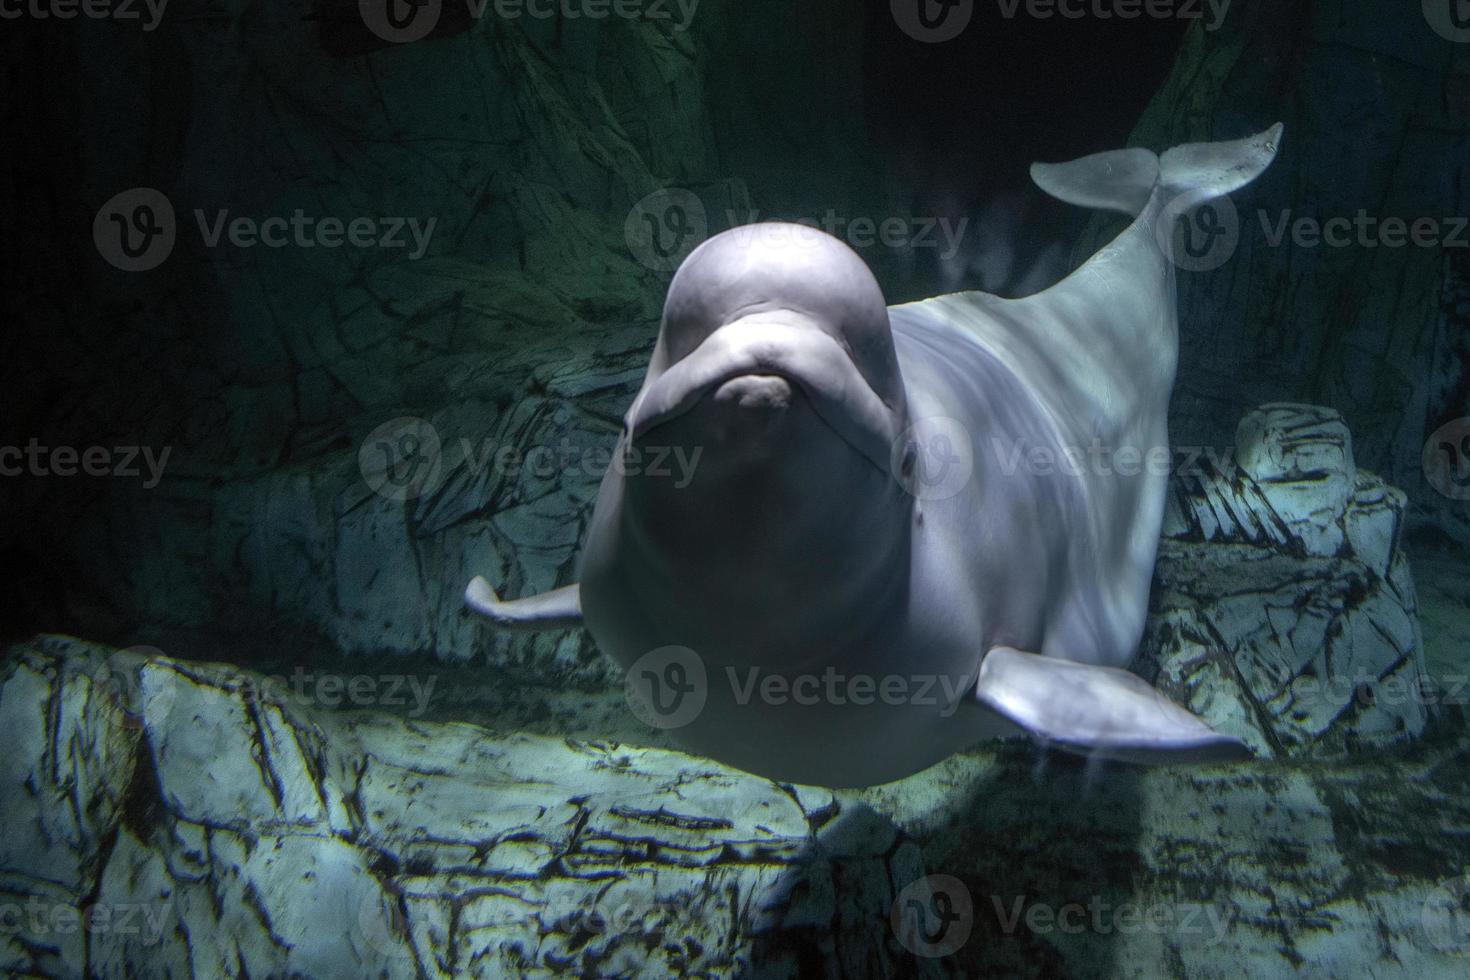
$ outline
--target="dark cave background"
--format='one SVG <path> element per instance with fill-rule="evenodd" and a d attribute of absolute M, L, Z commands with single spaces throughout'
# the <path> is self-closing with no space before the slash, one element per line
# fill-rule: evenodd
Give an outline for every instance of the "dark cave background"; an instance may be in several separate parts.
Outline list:
<path fill-rule="evenodd" d="M 960 254 L 945 262 L 931 249 L 863 249 L 893 303 L 964 287 L 1021 295 L 1058 278 L 1118 226 L 1047 199 L 1028 184 L 1025 165 L 1120 147 L 1239 137 L 1284 120 L 1284 150 L 1270 174 L 1234 200 L 1243 217 L 1241 246 L 1220 270 L 1181 274 L 1182 360 L 1172 433 L 1179 444 L 1229 446 L 1241 412 L 1263 401 L 1306 400 L 1342 410 L 1357 437 L 1358 462 L 1409 491 L 1416 526 L 1434 538 L 1468 540 L 1465 504 L 1436 495 L 1419 468 L 1425 436 L 1470 410 L 1467 250 L 1269 247 L 1253 215 L 1465 215 L 1470 48 L 1435 34 L 1415 6 L 1378 0 L 1236 2 L 1217 31 L 1198 22 L 1005 19 L 996 4 L 978 3 L 966 33 L 945 44 L 922 44 L 898 29 L 889 3 L 704 0 L 686 31 L 662 21 L 473 20 L 451 3 L 427 39 L 390 45 L 366 31 L 353 1 L 177 3 L 154 30 L 109 20 L 8 21 L 0 35 L 6 148 L 2 445 L 170 447 L 167 472 L 156 488 L 125 477 L 24 477 L 0 479 L 0 549 L 17 583 L 3 611 L 7 638 L 58 629 L 117 644 L 152 643 L 175 655 L 235 658 L 422 653 L 535 666 L 595 683 L 607 670 L 584 637 L 493 637 L 462 614 L 459 591 L 478 572 L 513 596 L 571 581 L 596 476 L 479 469 L 464 446 L 608 445 L 652 346 L 669 271 L 640 262 L 627 233 L 639 202 L 667 187 L 697 195 L 713 233 L 741 215 L 970 218 Z M 263 219 L 300 209 L 313 216 L 436 219 L 428 253 L 414 261 L 401 248 L 208 248 L 194 224 L 195 209 Z M 177 245 L 157 269 L 128 273 L 102 260 L 93 221 L 115 193 L 137 186 L 161 190 L 177 213 Z M 364 438 L 386 420 L 424 418 L 443 440 L 436 479 L 408 501 L 373 494 L 358 464 Z"/>

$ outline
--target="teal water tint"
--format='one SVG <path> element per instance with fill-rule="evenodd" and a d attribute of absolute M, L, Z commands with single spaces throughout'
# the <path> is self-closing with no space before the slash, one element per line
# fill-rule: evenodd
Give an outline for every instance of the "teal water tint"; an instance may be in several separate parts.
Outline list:
<path fill-rule="evenodd" d="M 324 1 L 315 9 L 265 0 L 209 7 L 5 8 L 0 107 L 6 121 L 0 275 L 0 555 L 13 575 L 0 609 L 0 973 L 30 976 L 607 976 L 1458 977 L 1470 975 L 1470 542 L 1470 27 L 1462 0 L 1325 0 L 1127 5 L 1006 2 L 721 0 L 540 5 Z M 673 270 L 704 239 L 755 220 L 805 220 L 858 252 L 894 304 L 968 288 L 1021 297 L 1055 283 L 1116 234 L 1119 222 L 1051 201 L 1031 185 L 1027 166 L 1111 150 L 1238 138 L 1283 121 L 1278 160 L 1259 182 L 1160 234 L 1179 264 L 1180 364 L 1170 411 L 1170 504 L 1136 673 L 1257 753 L 1232 767 L 1129 768 L 1044 751 L 1026 741 L 982 743 L 906 780 L 853 791 L 781 785 L 687 754 L 585 631 L 500 634 L 464 611 L 463 589 L 478 574 L 511 599 L 573 584 L 598 488 L 652 352 Z M 68 928 L 95 908 L 110 925 Z"/>

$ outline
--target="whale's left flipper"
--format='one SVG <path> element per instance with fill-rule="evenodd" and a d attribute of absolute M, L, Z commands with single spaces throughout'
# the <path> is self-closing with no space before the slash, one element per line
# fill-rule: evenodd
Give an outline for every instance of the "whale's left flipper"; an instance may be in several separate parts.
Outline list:
<path fill-rule="evenodd" d="M 575 584 L 521 599 L 502 601 L 483 577 L 477 576 L 468 584 L 464 594 L 466 605 L 473 611 L 488 619 L 501 630 L 553 630 L 577 628 L 583 625 L 579 586 Z"/>
<path fill-rule="evenodd" d="M 1198 763 L 1237 761 L 1252 757 L 1246 744 L 1213 731 L 1203 720 L 1173 703 L 1139 677 L 1127 671 L 1037 655 L 1002 647 L 991 650 L 982 662 L 976 686 L 977 701 L 1045 743 L 1082 755 L 1143 764 Z"/>

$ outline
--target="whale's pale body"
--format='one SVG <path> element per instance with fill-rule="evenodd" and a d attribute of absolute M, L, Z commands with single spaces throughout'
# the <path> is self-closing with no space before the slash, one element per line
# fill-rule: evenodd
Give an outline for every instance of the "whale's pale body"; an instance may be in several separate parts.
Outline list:
<path fill-rule="evenodd" d="M 1016 301 L 970 291 L 888 309 L 867 267 L 845 245 L 809 229 L 771 223 L 735 229 L 702 244 L 676 274 L 646 380 L 627 416 L 618 451 L 679 449 L 701 460 L 688 485 L 614 466 L 603 481 L 584 549 L 578 586 L 503 603 L 480 578 L 466 591 L 470 606 L 506 628 L 587 626 L 602 649 L 635 672 L 670 646 L 694 652 L 705 672 L 704 706 L 674 734 L 695 751 L 773 778 L 832 785 L 872 784 L 911 774 L 984 737 L 1023 734 L 1084 754 L 1135 761 L 1206 760 L 1239 756 L 1245 750 L 1125 671 L 1142 633 L 1161 522 L 1168 467 L 1167 408 L 1178 356 L 1173 268 L 1165 249 L 1178 211 L 1242 187 L 1264 170 L 1276 152 L 1279 127 L 1248 140 L 1180 147 L 1161 156 L 1131 149 L 1032 170 L 1040 186 L 1066 201 L 1135 215 L 1121 235 L 1053 289 Z"/>

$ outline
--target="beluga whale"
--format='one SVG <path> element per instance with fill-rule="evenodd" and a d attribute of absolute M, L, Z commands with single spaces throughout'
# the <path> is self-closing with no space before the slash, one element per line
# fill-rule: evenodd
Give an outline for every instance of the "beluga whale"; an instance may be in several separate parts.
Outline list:
<path fill-rule="evenodd" d="M 678 717 L 666 728 L 688 750 L 771 779 L 838 787 L 872 785 L 910 775 L 986 738 L 1022 737 L 1084 756 L 1135 763 L 1223 762 L 1250 752 L 1127 670 L 1142 637 L 1166 496 L 1168 447 L 1167 412 L 1178 355 L 1175 268 L 1169 246 L 1178 214 L 1250 184 L 1274 160 L 1280 124 L 1245 140 L 1179 146 L 1162 154 L 1129 148 L 1030 170 L 1040 188 L 1062 201 L 1131 216 L 1127 229 L 1058 284 L 1021 300 L 968 291 L 890 307 L 869 268 L 846 244 L 811 227 L 771 222 L 737 227 L 706 240 L 684 260 L 672 280 L 646 376 L 623 420 L 617 459 L 677 450 L 699 464 L 679 482 L 646 467 L 611 465 L 600 485 L 573 585 L 525 598 L 502 600 L 482 576 L 465 589 L 467 607 L 503 629 L 587 629 L 651 709 Z"/>

